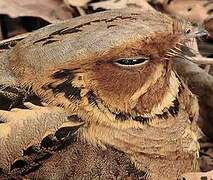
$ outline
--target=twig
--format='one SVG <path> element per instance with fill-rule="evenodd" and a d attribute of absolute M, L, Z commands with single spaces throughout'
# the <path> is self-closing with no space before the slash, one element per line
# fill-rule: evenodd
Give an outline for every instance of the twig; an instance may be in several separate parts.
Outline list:
<path fill-rule="evenodd" d="M 186 56 L 185 56 L 187 60 L 189 60 L 194 63 L 199 64 L 213 65 L 213 59 L 211 58 L 204 57 L 200 55 L 198 55 L 194 57 Z"/>
<path fill-rule="evenodd" d="M 213 148 L 213 143 L 200 143 L 200 147 L 201 149 L 204 148 Z"/>

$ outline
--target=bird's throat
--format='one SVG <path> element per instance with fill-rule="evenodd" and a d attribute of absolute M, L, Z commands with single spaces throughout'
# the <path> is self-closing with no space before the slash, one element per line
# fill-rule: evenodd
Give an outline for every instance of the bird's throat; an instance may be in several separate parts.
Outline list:
<path fill-rule="evenodd" d="M 93 103 L 85 109 L 80 113 L 82 119 L 86 119 L 89 125 L 86 127 L 89 128 L 85 131 L 87 135 L 85 136 L 91 136 L 93 137 L 88 139 L 96 141 L 96 131 L 100 131 L 100 129 L 105 128 L 109 130 L 109 136 L 118 130 L 122 132 L 122 131 L 131 130 L 132 128 L 136 128 L 143 129 L 152 124 L 167 120 L 173 118 L 178 115 L 179 111 L 179 102 L 180 88 L 181 84 L 178 78 L 172 70 L 169 77 L 169 82 L 168 87 L 159 101 L 152 107 L 150 112 L 145 114 L 136 114 L 132 115 L 130 114 L 126 114 L 122 112 L 114 112 L 110 111 L 107 107 L 94 97 L 93 99 Z M 94 119 L 91 123 L 89 119 Z M 105 134 L 102 132 L 97 135 Z"/>

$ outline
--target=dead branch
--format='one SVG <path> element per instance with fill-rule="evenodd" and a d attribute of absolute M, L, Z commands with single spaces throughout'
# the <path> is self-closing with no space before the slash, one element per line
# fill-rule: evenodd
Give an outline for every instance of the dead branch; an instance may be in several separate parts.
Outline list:
<path fill-rule="evenodd" d="M 213 77 L 207 73 L 196 64 L 192 62 L 182 59 L 178 59 L 175 63 L 175 67 L 178 73 L 182 76 L 183 76 L 190 88 L 193 92 L 194 93 L 199 96 L 199 98 L 205 101 L 205 105 L 206 104 L 213 109 L 213 95 L 212 97 L 213 91 Z"/>

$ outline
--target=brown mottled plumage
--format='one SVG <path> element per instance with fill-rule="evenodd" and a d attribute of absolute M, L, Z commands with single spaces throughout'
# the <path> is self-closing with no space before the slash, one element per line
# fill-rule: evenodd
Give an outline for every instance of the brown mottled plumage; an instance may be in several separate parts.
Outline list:
<path fill-rule="evenodd" d="M 188 29 L 188 25 L 160 13 L 148 11 L 142 12 L 135 9 L 127 9 L 103 12 L 74 19 L 57 24 L 51 25 L 34 32 L 19 42 L 7 52 L 8 70 L 15 80 L 18 86 L 25 90 L 29 89 L 46 103 L 50 105 L 59 106 L 66 112 L 64 116 L 74 115 L 82 121 L 75 135 L 76 140 L 67 147 L 61 151 L 55 150 L 51 158 L 42 161 L 43 168 L 36 166 L 39 170 L 32 173 L 20 173 L 29 177 L 40 177 L 44 178 L 53 177 L 57 179 L 81 178 L 95 179 L 98 172 L 102 180 L 109 177 L 138 178 L 138 174 L 151 179 L 175 179 L 185 172 L 197 170 L 197 156 L 198 148 L 196 134 L 197 100 L 172 69 L 172 62 L 177 54 L 181 53 L 180 46 L 191 34 Z M 45 134 L 39 133 L 38 143 L 40 138 L 57 131 L 61 122 L 57 126 L 47 129 Z M 58 166 L 56 162 L 60 162 L 60 169 L 69 168 L 61 174 L 55 170 Z M 97 159 L 93 162 L 88 161 L 88 157 Z M 77 155 L 73 153 L 73 149 L 79 149 Z M 114 170 L 108 170 L 110 166 L 114 166 Z M 34 129 L 43 127 L 35 125 Z M 98 171 L 92 175 L 91 170 Z M 76 123 L 70 118 L 69 122 Z M 124 162 L 120 162 L 121 155 Z M 41 142 L 40 149 L 44 148 Z M 135 168 L 127 170 L 130 166 Z M 51 119 L 46 122 L 51 124 Z M 28 148 L 27 143 L 23 147 Z M 96 162 L 99 167 L 95 167 Z M 54 118 L 54 122 L 58 121 Z"/>

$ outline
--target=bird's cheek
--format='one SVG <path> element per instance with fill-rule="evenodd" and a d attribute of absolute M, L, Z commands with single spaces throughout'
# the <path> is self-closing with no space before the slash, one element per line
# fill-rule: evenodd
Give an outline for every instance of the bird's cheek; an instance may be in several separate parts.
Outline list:
<path fill-rule="evenodd" d="M 146 79 L 146 77 L 141 78 L 141 73 L 134 71 L 130 72 L 125 70 L 121 70 L 113 67 L 108 66 L 110 67 L 105 67 L 101 68 L 100 72 L 98 67 L 95 72 L 94 70 L 91 78 L 90 85 L 91 89 L 93 89 L 94 93 L 109 107 L 113 110 L 117 111 L 118 110 L 124 112 L 128 111 L 129 109 L 129 100 L 139 87 L 141 87 L 144 82 Z"/>

